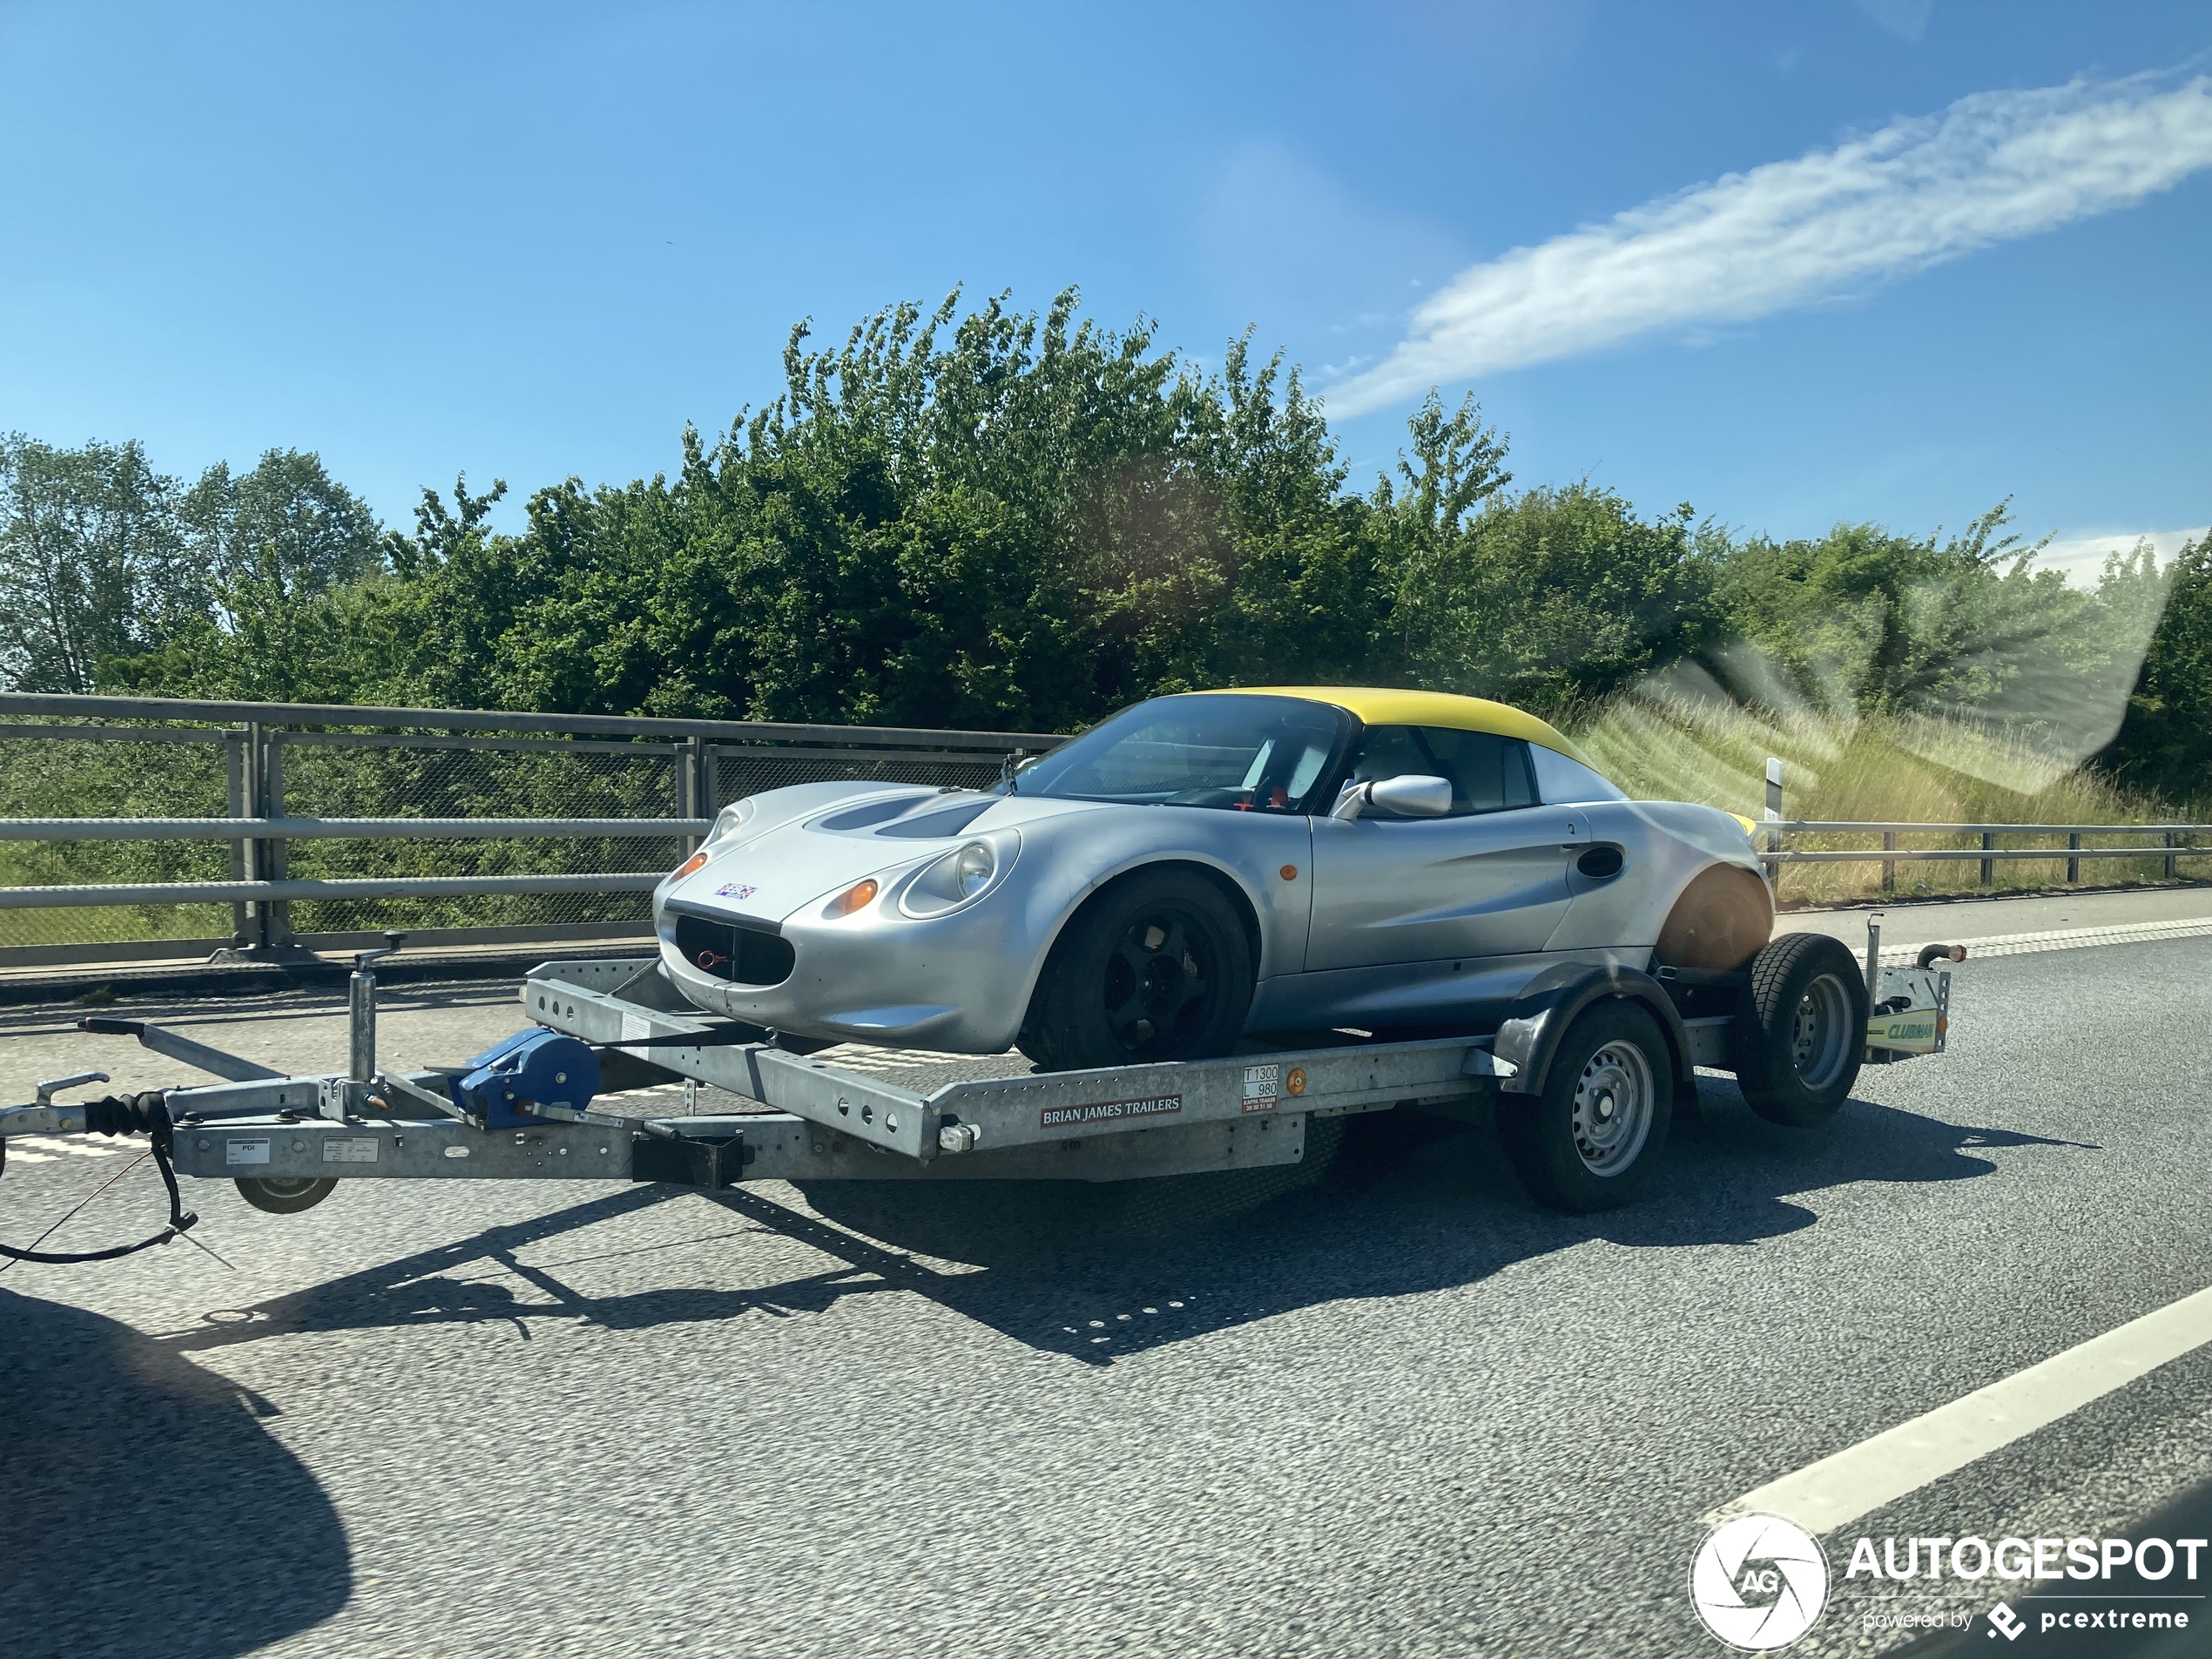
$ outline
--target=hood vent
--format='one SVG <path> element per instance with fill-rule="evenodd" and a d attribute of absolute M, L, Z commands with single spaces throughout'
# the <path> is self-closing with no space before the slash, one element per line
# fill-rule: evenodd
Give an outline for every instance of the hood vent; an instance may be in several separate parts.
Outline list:
<path fill-rule="evenodd" d="M 896 817 L 935 797 L 906 794 L 873 800 L 819 819 L 818 828 L 835 832 L 848 832 L 865 829 Z"/>
<path fill-rule="evenodd" d="M 944 808 L 887 823 L 875 832 L 878 835 L 916 839 L 949 839 L 963 834 L 973 821 L 997 804 L 997 797 L 979 797 Z"/>

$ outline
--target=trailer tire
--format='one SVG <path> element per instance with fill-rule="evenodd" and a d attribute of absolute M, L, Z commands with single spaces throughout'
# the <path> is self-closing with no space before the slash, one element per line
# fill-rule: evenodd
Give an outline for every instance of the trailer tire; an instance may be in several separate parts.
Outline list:
<path fill-rule="evenodd" d="M 337 1184 L 335 1177 L 237 1177 L 234 1182 L 242 1197 L 250 1205 L 264 1212 L 277 1215 L 296 1214 L 311 1209 L 328 1197 Z"/>
<path fill-rule="evenodd" d="M 1746 1002 L 1730 1029 L 1738 1083 L 1752 1111 L 1769 1122 L 1792 1127 L 1813 1127 L 1829 1118 L 1848 1097 L 1859 1072 L 1869 1012 L 1862 968 L 1846 945 L 1826 935 L 1793 933 L 1771 941 L 1752 959 Z"/>
<path fill-rule="evenodd" d="M 1516 1171 L 1533 1197 L 1549 1207 L 1575 1214 L 1619 1207 L 1637 1197 L 1650 1180 L 1671 1126 L 1674 1070 L 1664 1034 L 1649 1011 L 1627 999 L 1609 999 L 1587 1008 L 1565 1032 L 1537 1096 L 1501 1095 L 1497 1112 L 1499 1134 Z"/>

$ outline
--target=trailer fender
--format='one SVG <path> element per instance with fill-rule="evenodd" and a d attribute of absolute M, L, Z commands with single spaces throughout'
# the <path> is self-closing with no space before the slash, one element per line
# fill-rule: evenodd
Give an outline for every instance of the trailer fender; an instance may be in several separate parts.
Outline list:
<path fill-rule="evenodd" d="M 1592 1004 L 1605 998 L 1622 998 L 1642 1004 L 1659 1023 L 1667 1042 L 1677 1089 L 1694 1088 L 1695 1067 L 1683 1018 L 1662 987 L 1649 974 L 1635 969 L 1598 963 L 1575 962 L 1554 965 L 1533 978 L 1516 997 L 1494 1042 L 1494 1055 L 1516 1068 L 1513 1076 L 1501 1080 L 1501 1088 L 1507 1092 L 1533 1095 L 1541 1093 L 1555 1052 L 1574 1020 Z"/>

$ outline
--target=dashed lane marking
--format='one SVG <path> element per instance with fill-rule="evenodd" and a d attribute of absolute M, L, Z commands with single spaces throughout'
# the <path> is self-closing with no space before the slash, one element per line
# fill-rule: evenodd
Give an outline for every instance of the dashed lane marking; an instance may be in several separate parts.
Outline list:
<path fill-rule="evenodd" d="M 1962 945 L 1968 950 L 1968 961 L 1981 958 L 2173 939 L 2212 935 L 2212 919 L 2187 919 L 2082 928 L 1995 935 L 1944 941 Z M 1919 945 L 1883 949 L 1882 961 L 1886 965 L 1906 965 L 1918 960 Z"/>

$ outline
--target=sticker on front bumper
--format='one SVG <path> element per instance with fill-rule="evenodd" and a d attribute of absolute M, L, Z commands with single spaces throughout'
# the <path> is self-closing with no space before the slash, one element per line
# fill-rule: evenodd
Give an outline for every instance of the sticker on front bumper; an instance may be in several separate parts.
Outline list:
<path fill-rule="evenodd" d="M 1090 1123 L 1179 1114 L 1183 1108 L 1182 1097 L 1178 1095 L 1134 1100 L 1072 1106 L 1044 1108 L 1041 1115 L 1041 1127 L 1049 1129 Z"/>
<path fill-rule="evenodd" d="M 719 886 L 715 891 L 716 896 L 732 897 L 741 900 L 751 898 L 758 890 L 757 886 L 731 883 Z"/>

